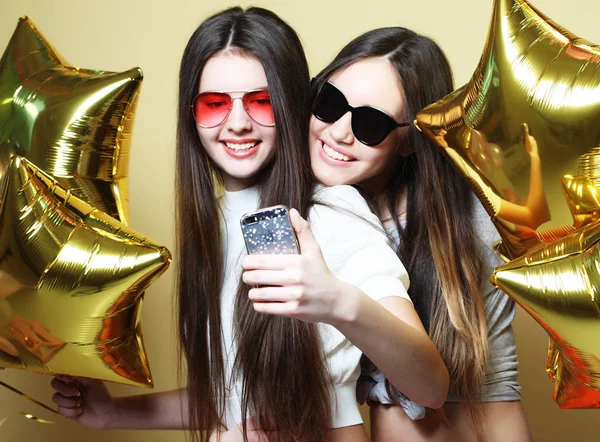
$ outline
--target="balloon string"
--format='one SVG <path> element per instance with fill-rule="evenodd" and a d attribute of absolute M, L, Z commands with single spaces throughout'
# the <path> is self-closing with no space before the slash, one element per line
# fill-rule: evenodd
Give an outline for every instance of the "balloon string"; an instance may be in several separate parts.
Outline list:
<path fill-rule="evenodd" d="M 53 413 L 58 414 L 55 410 L 51 408 L 39 401 L 31 397 L 17 389 L 1 381 L 0 380 L 0 385 L 29 400 L 44 408 L 49 411 Z M 31 420 L 41 423 L 51 424 L 55 422 L 47 420 L 31 415 L 30 413 L 18 412 L 20 414 Z"/>

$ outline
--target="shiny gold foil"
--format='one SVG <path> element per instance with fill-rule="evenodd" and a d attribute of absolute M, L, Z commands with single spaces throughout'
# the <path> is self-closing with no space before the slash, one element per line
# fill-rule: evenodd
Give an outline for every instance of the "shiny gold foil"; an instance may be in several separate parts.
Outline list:
<path fill-rule="evenodd" d="M 600 284 L 600 261 L 598 251 L 600 236 L 600 203 L 598 181 L 600 177 L 600 149 L 594 148 L 579 158 L 579 175 L 562 177 L 563 190 L 575 224 L 545 233 L 545 246 L 535 248 L 527 254 L 497 268 L 491 278 L 492 282 L 511 296 L 546 330 L 550 337 L 546 370 L 554 385 L 554 399 L 561 408 L 585 408 L 600 407 L 600 344 L 596 338 L 600 332 L 600 301 L 598 295 Z"/>
<path fill-rule="evenodd" d="M 568 235 L 553 243 L 537 249 L 496 269 L 492 278 L 495 285 L 510 295 L 545 329 L 552 339 L 547 366 L 548 373 L 555 383 L 554 399 L 561 408 L 581 408 L 600 407 L 600 295 L 600 273 L 597 268 L 600 263 L 600 222 L 596 221 Z"/>
<path fill-rule="evenodd" d="M 488 38 L 479 64 L 470 81 L 455 92 L 421 111 L 417 117 L 417 124 L 424 133 L 437 142 L 467 179 L 490 213 L 503 239 L 503 255 L 514 258 L 545 242 L 545 233 L 574 224 L 562 188 L 562 177 L 577 172 L 578 158 L 600 144 L 600 48 L 570 33 L 543 15 L 524 0 L 496 0 Z M 537 143 L 538 154 L 534 155 L 526 149 L 524 141 L 524 124 Z M 544 213 L 544 205 L 550 210 Z"/>
<path fill-rule="evenodd" d="M 47 174 L 23 158 L 14 157 L 8 167 L 0 189 L 0 365 L 41 373 L 62 374 L 100 379 L 134 385 L 152 386 L 152 380 L 143 345 L 140 318 L 144 290 L 168 267 L 171 257 L 167 249 L 159 246 L 81 200 Z"/>
<path fill-rule="evenodd" d="M 32 397 L 17 389 L 1 381 L 0 382 L 0 386 L 1 386 L 9 390 L 30 401 L 55 414 L 57 414 L 57 411 L 53 409 Z M 19 414 L 24 416 L 29 419 L 33 420 L 40 423 L 55 423 L 52 421 L 43 419 L 24 412 L 16 412 Z"/>
<path fill-rule="evenodd" d="M 598 292 L 600 286 L 600 261 L 598 251 L 600 232 L 600 67 L 600 47 L 577 37 L 552 21 L 524 0 L 496 0 L 487 41 L 479 64 L 469 83 L 417 114 L 417 126 L 441 147 L 468 182 L 488 211 L 502 238 L 496 250 L 509 262 L 496 270 L 491 281 L 511 296 L 542 325 L 551 338 L 546 369 L 555 386 L 554 399 L 562 408 L 581 408 L 600 407 L 600 319 Z"/>
<path fill-rule="evenodd" d="M 128 219 L 128 168 L 132 126 L 143 74 L 138 67 L 122 73 L 82 69 L 69 66 L 41 34 L 27 17 L 21 18 L 0 62 L 0 179 L 5 172 L 11 157 L 16 154 L 27 158 L 89 204 L 127 223 Z"/>

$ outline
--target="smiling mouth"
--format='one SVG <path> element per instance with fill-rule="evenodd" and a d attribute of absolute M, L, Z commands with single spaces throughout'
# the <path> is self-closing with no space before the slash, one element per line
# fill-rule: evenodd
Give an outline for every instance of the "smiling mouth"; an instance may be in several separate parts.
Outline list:
<path fill-rule="evenodd" d="M 250 149 L 258 145 L 259 141 L 255 141 L 253 142 L 243 143 L 239 143 L 225 142 L 223 143 L 227 146 L 226 147 L 232 150 L 240 152 L 241 151 L 245 151 Z"/>
<path fill-rule="evenodd" d="M 322 148 L 325 154 L 330 158 L 336 160 L 345 162 L 349 162 L 356 161 L 356 159 L 347 156 L 335 150 L 323 142 L 321 142 L 322 144 Z"/>

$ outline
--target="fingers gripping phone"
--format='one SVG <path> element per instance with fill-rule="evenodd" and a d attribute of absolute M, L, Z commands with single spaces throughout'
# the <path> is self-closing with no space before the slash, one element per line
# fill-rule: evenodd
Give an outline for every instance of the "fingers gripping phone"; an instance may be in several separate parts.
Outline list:
<path fill-rule="evenodd" d="M 299 254 L 299 247 L 295 232 L 291 224 L 287 207 L 281 205 L 260 209 L 243 215 L 240 220 L 242 230 L 248 254 Z"/>

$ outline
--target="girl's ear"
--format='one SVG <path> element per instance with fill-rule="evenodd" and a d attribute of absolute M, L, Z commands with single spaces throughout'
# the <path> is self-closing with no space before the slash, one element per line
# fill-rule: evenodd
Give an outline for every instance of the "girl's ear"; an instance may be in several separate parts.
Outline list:
<path fill-rule="evenodd" d="M 414 150 L 414 148 L 411 142 L 409 134 L 403 134 L 400 138 L 397 145 L 397 155 L 400 157 L 406 157 L 412 154 Z"/>

